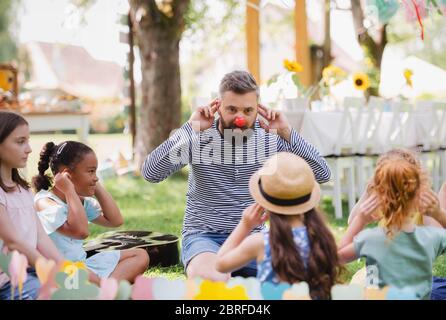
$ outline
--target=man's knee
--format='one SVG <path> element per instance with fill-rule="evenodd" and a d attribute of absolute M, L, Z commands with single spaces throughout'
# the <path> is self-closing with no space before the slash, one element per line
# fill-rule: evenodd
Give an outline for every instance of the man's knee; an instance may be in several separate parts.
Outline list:
<path fill-rule="evenodd" d="M 214 281 L 226 281 L 230 278 L 230 274 L 226 274 L 218 272 L 215 267 L 216 254 L 206 253 L 197 256 L 190 261 L 186 269 L 186 276 L 189 278 L 194 278 L 198 277 Z"/>

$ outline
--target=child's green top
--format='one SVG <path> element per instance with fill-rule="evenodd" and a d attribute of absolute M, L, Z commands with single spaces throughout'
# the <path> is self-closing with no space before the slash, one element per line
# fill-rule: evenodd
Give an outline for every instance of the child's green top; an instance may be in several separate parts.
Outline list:
<path fill-rule="evenodd" d="M 400 232 L 390 239 L 386 234 L 384 228 L 378 227 L 364 230 L 355 237 L 353 241 L 357 257 L 366 257 L 367 273 L 367 282 L 377 284 L 380 288 L 386 286 L 394 286 L 398 288 L 406 288 L 410 289 L 421 299 L 429 299 L 432 286 L 432 271 L 433 265 L 437 257 L 446 253 L 446 230 L 440 228 L 421 226 L 416 226 L 413 232 Z"/>

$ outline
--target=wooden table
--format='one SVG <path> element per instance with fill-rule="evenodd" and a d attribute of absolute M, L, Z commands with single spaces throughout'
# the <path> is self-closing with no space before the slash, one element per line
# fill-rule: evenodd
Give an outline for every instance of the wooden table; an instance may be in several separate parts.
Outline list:
<path fill-rule="evenodd" d="M 31 133 L 36 132 L 41 132 L 61 130 L 67 130 L 74 129 L 77 133 L 80 142 L 87 143 L 90 125 L 88 115 L 89 117 L 89 112 L 31 112 L 22 114 L 29 123 Z"/>

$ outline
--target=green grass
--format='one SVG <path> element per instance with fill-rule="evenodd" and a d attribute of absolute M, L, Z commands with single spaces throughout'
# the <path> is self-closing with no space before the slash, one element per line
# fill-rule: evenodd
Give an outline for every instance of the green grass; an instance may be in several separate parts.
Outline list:
<path fill-rule="evenodd" d="M 109 180 L 105 182 L 105 186 L 113 196 L 120 208 L 125 220 L 125 224 L 119 229 L 124 230 L 151 230 L 180 236 L 185 206 L 185 197 L 187 190 L 187 180 L 184 173 L 179 172 L 168 179 L 158 184 L 152 184 L 145 181 L 141 178 L 131 177 L 121 177 Z M 157 267 L 151 268 L 145 274 L 149 276 L 173 278 L 184 278 L 183 267 L 180 265 L 164 268 Z M 109 229 L 92 224 L 90 228 L 90 238 L 93 238 L 104 232 L 109 231 Z"/>

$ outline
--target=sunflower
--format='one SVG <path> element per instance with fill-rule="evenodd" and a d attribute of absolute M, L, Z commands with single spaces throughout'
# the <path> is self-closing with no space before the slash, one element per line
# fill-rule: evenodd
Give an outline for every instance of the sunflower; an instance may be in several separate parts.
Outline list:
<path fill-rule="evenodd" d="M 413 71 L 409 69 L 405 69 L 404 72 L 404 77 L 408 86 L 413 87 L 413 80 L 412 82 Z"/>
<path fill-rule="evenodd" d="M 289 71 L 292 72 L 302 72 L 303 70 L 303 66 L 299 63 L 296 61 L 291 61 L 287 59 L 286 58 L 283 62 L 284 67 Z"/>
<path fill-rule="evenodd" d="M 354 74 L 353 77 L 353 82 L 355 89 L 363 91 L 367 90 L 370 86 L 370 80 L 367 74 L 358 72 L 359 73 Z"/>

